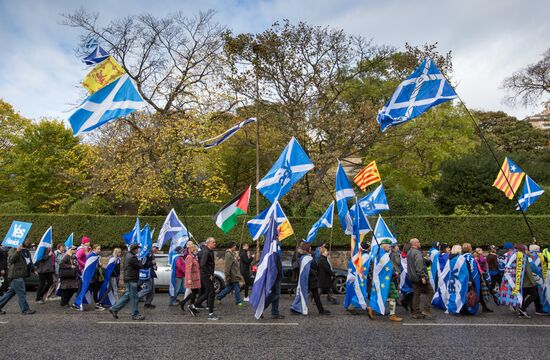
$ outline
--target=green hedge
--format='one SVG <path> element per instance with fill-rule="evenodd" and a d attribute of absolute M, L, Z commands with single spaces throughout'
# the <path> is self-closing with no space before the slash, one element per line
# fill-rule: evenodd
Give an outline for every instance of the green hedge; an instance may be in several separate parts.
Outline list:
<path fill-rule="evenodd" d="M 529 243 L 530 235 L 522 217 L 513 215 L 487 215 L 486 216 L 389 216 L 385 218 L 390 228 L 401 244 L 412 237 L 418 237 L 425 246 L 436 240 L 452 244 L 468 241 L 475 246 L 486 246 L 491 244 L 502 245 L 505 241 Z M 24 214 L 17 215 L 0 215 L 0 237 L 3 238 L 13 220 L 27 221 L 33 223 L 28 239 L 37 244 L 43 233 L 50 225 L 53 227 L 54 243 L 63 242 L 72 231 L 75 235 L 75 243 L 79 243 L 80 237 L 85 235 L 90 237 L 94 243 L 99 242 L 105 249 L 123 245 L 121 234 L 130 231 L 135 223 L 135 216 L 81 215 Z M 225 235 L 215 225 L 211 216 L 202 216 L 184 217 L 180 216 L 196 239 L 202 241 L 209 236 L 217 237 L 219 247 L 231 240 L 240 242 L 243 216 L 241 222 Z M 539 216 L 529 216 L 530 223 L 540 243 L 546 245 L 550 244 L 550 214 Z M 283 241 L 283 246 L 291 247 L 295 246 L 297 239 L 305 237 L 310 227 L 317 219 L 313 218 L 289 218 L 297 236 Z M 336 247 L 347 248 L 350 238 L 345 236 L 335 216 L 332 244 Z M 141 216 L 140 221 L 142 226 L 148 223 L 158 232 L 164 220 L 162 216 Z M 321 229 L 317 239 L 329 240 L 332 232 L 328 229 Z M 253 242 L 245 225 L 243 235 L 243 242 Z M 374 227 L 376 219 L 371 217 L 371 223 Z"/>

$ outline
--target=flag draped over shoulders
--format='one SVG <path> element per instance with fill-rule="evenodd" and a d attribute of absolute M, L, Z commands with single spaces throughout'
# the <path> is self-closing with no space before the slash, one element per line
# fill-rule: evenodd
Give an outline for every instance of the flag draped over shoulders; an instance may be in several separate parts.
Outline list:
<path fill-rule="evenodd" d="M 390 259 L 389 252 L 386 252 L 380 248 L 379 253 L 374 255 L 374 260 L 371 291 L 370 296 L 370 307 L 379 314 L 384 315 L 385 313 L 385 306 L 390 290 L 390 285 L 393 273 L 393 265 Z"/>
<path fill-rule="evenodd" d="M 481 299 L 481 275 L 477 263 L 475 259 L 471 253 L 467 253 L 463 255 L 467 264 L 467 268 L 469 272 L 470 281 L 471 281 L 477 293 L 479 299 Z M 468 312 L 471 314 L 476 314 L 479 308 L 479 301 L 474 307 L 468 307 Z"/>
<path fill-rule="evenodd" d="M 521 252 L 515 251 L 506 255 L 506 263 L 502 280 L 499 292 L 501 305 L 521 306 L 523 301 L 522 292 L 522 288 L 526 262 L 525 255 Z"/>
<path fill-rule="evenodd" d="M 308 315 L 308 310 L 307 301 L 309 292 L 308 285 L 309 276 L 311 263 L 313 259 L 311 255 L 305 255 L 301 257 L 300 266 L 300 270 L 298 283 L 296 291 L 296 295 L 292 305 L 291 304 L 291 309 L 303 315 Z"/>
<path fill-rule="evenodd" d="M 435 269 L 436 286 L 433 298 L 432 299 L 432 305 L 440 309 L 447 310 L 445 305 L 448 301 L 449 294 L 447 287 L 450 272 L 449 259 L 449 255 L 446 253 L 438 253 L 434 258 L 434 262 L 432 265 L 432 272 Z"/>
<path fill-rule="evenodd" d="M 101 304 L 106 306 L 110 306 L 114 305 L 116 300 L 115 295 L 111 286 L 111 276 L 117 264 L 120 264 L 120 259 L 114 256 L 111 256 L 105 270 L 104 280 L 100 289 L 98 293 L 98 298 L 101 299 Z"/>
<path fill-rule="evenodd" d="M 91 252 L 87 257 L 85 265 L 83 272 L 81 276 L 81 289 L 76 298 L 74 304 L 79 307 L 82 312 L 83 310 L 83 304 L 87 304 L 91 303 L 92 297 L 89 288 L 100 261 L 100 256 L 93 252 Z"/>
<path fill-rule="evenodd" d="M 449 277 L 447 283 L 447 287 L 448 297 L 445 306 L 449 314 L 459 314 L 466 302 L 466 294 L 468 290 L 469 276 L 465 258 L 461 255 L 457 255 L 452 257 L 451 255 L 448 263 L 449 271 Z"/>

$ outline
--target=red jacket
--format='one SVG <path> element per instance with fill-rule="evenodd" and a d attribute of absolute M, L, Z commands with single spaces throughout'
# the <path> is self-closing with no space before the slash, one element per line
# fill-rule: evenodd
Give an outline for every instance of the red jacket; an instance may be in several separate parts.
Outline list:
<path fill-rule="evenodd" d="M 183 258 L 183 256 L 179 256 L 176 260 L 176 277 L 179 278 L 183 278 L 185 275 L 185 262 Z"/>
<path fill-rule="evenodd" d="M 185 288 L 194 289 L 201 289 L 200 272 L 200 268 L 198 260 L 196 256 L 191 254 L 186 257 L 185 264 Z"/>

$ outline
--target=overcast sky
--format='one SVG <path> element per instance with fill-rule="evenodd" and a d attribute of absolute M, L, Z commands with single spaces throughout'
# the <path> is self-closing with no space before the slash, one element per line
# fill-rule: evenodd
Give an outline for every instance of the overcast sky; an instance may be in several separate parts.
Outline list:
<path fill-rule="evenodd" d="M 454 1 L 434 0 L 365 0 L 361 1 L 341 0 L 300 1 L 296 0 L 252 1 L 211 0 L 191 1 L 183 0 L 163 1 L 140 0 L 96 1 L 67 0 L 51 1 L 27 0 L 0 0 L 0 44 L 3 51 L 0 57 L 0 98 L 10 103 L 23 115 L 30 118 L 51 117 L 68 118 L 71 105 L 78 101 L 80 96 L 79 83 L 87 71 L 73 51 L 79 40 L 79 30 L 59 25 L 61 13 L 70 12 L 82 6 L 88 10 L 100 12 L 100 22 L 133 14 L 148 12 L 161 16 L 180 10 L 191 15 L 201 10 L 214 9 L 218 11 L 217 20 L 236 32 L 261 32 L 275 21 L 285 19 L 344 29 L 347 33 L 372 38 L 376 44 L 386 44 L 402 49 L 406 41 L 414 45 L 439 42 L 441 51 L 453 50 L 454 79 L 458 84 L 457 91 L 470 108 L 489 110 L 502 110 L 521 118 L 539 111 L 541 107 L 527 108 L 511 108 L 502 104 L 503 92 L 499 87 L 504 78 L 528 64 L 538 61 L 545 50 L 550 47 L 550 6 L 547 0 L 495 0 L 491 1 L 469 0 Z"/>

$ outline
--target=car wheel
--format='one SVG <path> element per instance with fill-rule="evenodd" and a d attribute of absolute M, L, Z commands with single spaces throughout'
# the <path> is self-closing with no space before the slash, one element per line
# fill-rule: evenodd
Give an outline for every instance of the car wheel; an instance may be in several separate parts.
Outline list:
<path fill-rule="evenodd" d="M 346 292 L 346 278 L 341 276 L 339 276 L 335 278 L 334 283 L 334 289 L 336 294 L 345 294 Z"/>
<path fill-rule="evenodd" d="M 225 286 L 223 279 L 220 278 L 215 276 L 213 281 L 214 289 L 216 294 L 220 292 Z"/>

